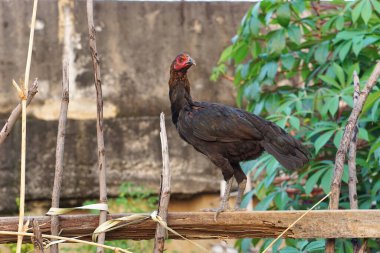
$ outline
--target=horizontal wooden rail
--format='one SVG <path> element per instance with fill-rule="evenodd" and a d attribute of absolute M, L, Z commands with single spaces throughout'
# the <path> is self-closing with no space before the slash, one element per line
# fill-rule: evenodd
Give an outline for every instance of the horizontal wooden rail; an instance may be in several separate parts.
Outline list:
<path fill-rule="evenodd" d="M 217 222 L 214 221 L 214 213 L 202 212 L 172 212 L 168 214 L 168 225 L 182 235 L 191 239 L 236 238 L 272 238 L 277 236 L 305 211 L 258 211 L 256 212 L 232 212 L 222 213 L 218 218 Z M 380 210 L 322 210 L 320 211 L 312 211 L 284 235 L 288 238 L 380 238 Z M 87 235 L 82 239 L 87 240 L 91 238 L 88 234 L 92 234 L 98 223 L 98 215 L 84 214 L 86 215 L 60 215 L 61 236 L 70 237 Z M 156 225 L 151 219 L 138 224 L 127 226 L 108 232 L 106 236 L 107 240 L 126 239 L 142 240 L 154 238 Z M 0 217 L 0 231 L 17 231 L 18 217 Z M 29 220 L 36 219 L 40 225 L 42 234 L 50 234 L 50 217 L 46 216 L 24 217 Z M 16 236 L 0 235 L 0 243 L 16 243 Z M 129 214 L 108 215 L 108 219 L 121 217 Z M 169 238 L 180 239 L 173 234 L 169 234 Z"/>

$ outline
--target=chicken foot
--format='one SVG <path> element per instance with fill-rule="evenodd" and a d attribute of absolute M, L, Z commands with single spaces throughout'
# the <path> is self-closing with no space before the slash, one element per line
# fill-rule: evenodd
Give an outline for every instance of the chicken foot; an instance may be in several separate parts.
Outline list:
<path fill-rule="evenodd" d="M 215 212 L 214 219 L 216 222 L 218 217 L 221 212 L 230 211 L 234 211 L 234 209 L 231 209 L 229 206 L 229 200 L 231 188 L 232 186 L 233 178 L 228 179 L 226 185 L 225 189 L 224 194 L 220 203 L 220 207 L 216 208 L 210 208 L 202 209 L 202 211 L 209 212 Z"/>

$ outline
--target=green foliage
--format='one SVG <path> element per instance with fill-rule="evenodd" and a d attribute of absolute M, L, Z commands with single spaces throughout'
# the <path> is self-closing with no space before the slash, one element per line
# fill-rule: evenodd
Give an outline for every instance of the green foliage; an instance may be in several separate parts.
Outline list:
<path fill-rule="evenodd" d="M 32 252 L 34 251 L 34 247 L 33 244 L 23 244 L 21 248 L 21 252 Z M 10 252 L 15 253 L 17 249 L 17 245 L 15 242 L 14 244 L 10 244 L 4 245 L 8 247 L 9 247 Z"/>
<path fill-rule="evenodd" d="M 119 196 L 116 198 L 112 198 L 108 200 L 108 204 L 111 212 L 118 213 L 138 213 L 151 212 L 157 208 L 157 204 L 158 198 L 152 191 L 141 186 L 137 186 L 131 183 L 123 183 L 119 189 Z M 127 240 L 118 240 L 114 241 L 106 241 L 106 245 L 127 249 L 133 252 L 147 252 L 152 251 L 153 245 L 152 240 L 143 240 L 139 241 Z M 95 247 L 87 245 L 82 245 L 79 247 L 74 248 L 70 247 L 63 247 L 62 252 L 72 252 L 74 251 L 79 253 L 92 252 L 96 251 Z M 83 204 L 93 204 L 98 202 L 94 200 L 95 201 L 87 201 Z M 110 253 L 115 251 L 105 250 L 106 253 Z"/>
<path fill-rule="evenodd" d="M 344 128 L 353 106 L 353 72 L 358 72 L 362 88 L 368 79 L 380 54 L 380 0 L 336 1 L 322 4 L 317 1 L 304 1 L 300 0 L 284 1 L 264 0 L 252 6 L 243 18 L 236 34 L 229 45 L 222 53 L 219 61 L 212 74 L 211 79 L 216 80 L 222 76 L 233 73 L 234 78 L 233 82 L 237 92 L 237 104 L 278 124 L 306 144 L 312 153 L 312 158 L 308 168 L 299 171 L 298 177 L 275 185 L 273 181 L 280 173 L 290 173 L 281 167 L 273 157 L 264 155 L 256 160 L 242 163 L 245 172 L 255 170 L 254 179 L 260 178 L 255 189 L 248 193 L 242 201 L 245 206 L 254 195 L 259 201 L 255 210 L 269 210 L 306 209 L 322 197 L 321 192 L 328 193 L 333 172 L 335 155 L 343 134 Z M 379 182 L 380 148 L 380 131 L 379 120 L 380 88 L 378 83 L 364 106 L 359 123 L 359 139 L 357 159 L 358 173 L 358 196 L 360 208 L 380 208 Z M 308 241 L 302 240 L 285 240 L 286 247 L 281 248 L 279 243 L 273 252 L 321 252 L 323 240 Z M 341 208 L 349 208 L 347 183 L 348 179 L 347 167 L 345 167 L 342 187 Z M 253 245 L 257 245 L 260 240 L 243 239 L 238 246 L 244 253 Z M 343 253 L 351 241 L 341 240 L 338 244 L 338 251 Z M 298 194 L 289 194 L 289 189 L 299 190 Z M 264 240 L 261 251 L 271 240 Z M 322 203 L 319 208 L 327 208 L 327 203 Z M 379 248 L 371 244 L 372 251 Z"/>

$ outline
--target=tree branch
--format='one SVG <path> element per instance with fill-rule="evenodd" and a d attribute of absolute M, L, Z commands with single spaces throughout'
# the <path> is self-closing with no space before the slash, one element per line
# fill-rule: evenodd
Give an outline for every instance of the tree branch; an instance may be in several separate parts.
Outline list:
<path fill-rule="evenodd" d="M 163 167 L 161 177 L 160 198 L 158 208 L 158 214 L 162 219 L 163 221 L 167 222 L 168 208 L 169 203 L 170 199 L 171 188 L 170 183 L 171 175 L 169 159 L 168 146 L 166 130 L 165 125 L 165 117 L 164 113 L 161 113 L 160 118 L 160 126 L 161 130 L 160 135 L 161 141 L 162 153 Z M 159 224 L 157 224 L 155 236 L 154 251 L 156 253 L 160 253 L 164 252 L 164 248 L 166 233 L 166 229 Z"/>
<path fill-rule="evenodd" d="M 59 120 L 57 138 L 56 157 L 56 161 L 54 183 L 52 197 L 52 207 L 59 208 L 60 196 L 61 187 L 63 170 L 63 165 L 64 149 L 66 130 L 67 115 L 69 100 L 69 88 L 68 67 L 68 63 L 64 61 L 63 66 L 63 70 L 62 93 L 61 106 Z M 57 215 L 52 215 L 51 220 L 52 223 L 51 228 L 51 235 L 59 235 L 59 219 Z M 51 253 L 59 253 L 58 244 L 53 244 L 51 247 Z"/>
<path fill-rule="evenodd" d="M 44 253 L 43 241 L 42 236 L 39 225 L 38 221 L 35 219 L 34 218 L 32 222 L 33 228 L 33 232 L 34 236 L 31 238 L 34 246 L 34 252 L 37 253 Z"/>
<path fill-rule="evenodd" d="M 93 0 L 87 0 L 87 12 L 89 35 L 89 46 L 91 53 L 93 65 L 94 75 L 94 79 L 96 91 L 97 99 L 97 134 L 98 156 L 99 189 L 100 194 L 100 203 L 107 203 L 106 171 L 105 152 L 104 140 L 103 127 L 103 101 L 102 92 L 100 71 L 99 60 L 97 52 L 96 43 L 96 33 L 94 24 L 93 13 Z M 107 211 L 100 211 L 99 224 L 101 224 L 105 222 L 107 218 Z M 104 244 L 105 238 L 105 234 L 101 233 L 98 237 L 98 244 Z M 103 253 L 104 249 L 100 247 L 97 248 L 97 253 Z"/>
<path fill-rule="evenodd" d="M 14 125 L 20 116 L 22 107 L 21 103 L 19 103 L 13 110 L 10 115 L 8 119 L 2 129 L 0 133 L 0 145 L 2 144 L 9 135 Z M 38 80 L 36 79 L 31 87 L 28 92 L 27 101 L 27 106 L 29 105 L 35 95 L 38 91 Z"/>
<path fill-rule="evenodd" d="M 356 160 L 357 140 L 358 128 L 358 124 L 356 124 L 352 136 L 349 149 L 348 163 L 349 173 L 349 179 L 348 183 L 349 189 L 350 209 L 358 209 L 357 192 L 356 186 L 357 182 L 356 167 Z M 354 107 L 356 106 L 358 98 L 360 94 L 360 85 L 358 76 L 355 70 L 354 73 L 354 96 L 353 94 Z"/>
<path fill-rule="evenodd" d="M 376 83 L 380 74 L 380 62 L 378 62 L 375 67 L 371 75 L 366 84 L 359 96 L 357 102 L 354 107 L 349 118 L 340 144 L 336 155 L 335 162 L 334 173 L 331 184 L 331 194 L 329 206 L 330 209 L 338 209 L 339 205 L 339 201 L 341 182 L 343 173 L 344 163 L 346 155 L 349 145 L 351 141 L 353 132 L 356 125 L 364 104 L 371 90 Z M 326 253 L 334 253 L 335 241 L 332 239 L 327 241 L 326 246 Z"/>

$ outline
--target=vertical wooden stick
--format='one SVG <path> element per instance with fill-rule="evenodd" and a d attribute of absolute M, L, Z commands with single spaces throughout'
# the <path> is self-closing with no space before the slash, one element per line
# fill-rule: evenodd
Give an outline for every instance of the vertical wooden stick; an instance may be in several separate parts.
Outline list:
<path fill-rule="evenodd" d="M 344 163 L 347 151 L 352 138 L 352 134 L 355 127 L 357 123 L 358 118 L 362 110 L 364 104 L 367 98 L 369 93 L 373 87 L 375 85 L 380 74 L 380 62 L 377 62 L 375 67 L 363 90 L 359 96 L 357 102 L 354 107 L 351 113 L 349 118 L 340 144 L 336 155 L 335 162 L 334 173 L 331 184 L 331 194 L 329 206 L 330 209 L 338 209 L 339 205 L 339 201 L 341 182 L 343 174 Z M 335 239 L 328 239 L 326 245 L 325 253 L 334 253 L 335 245 Z"/>
<path fill-rule="evenodd" d="M 20 183 L 20 198 L 19 217 L 18 232 L 23 232 L 23 224 L 25 208 L 25 186 L 26 164 L 26 110 L 27 100 L 23 98 L 22 103 L 22 130 L 21 137 L 22 137 L 21 144 L 21 160 Z M 32 52 L 34 35 L 34 31 L 36 16 L 38 0 L 34 0 L 33 10 L 31 22 L 30 34 L 28 52 L 26 64 L 24 84 L 24 92 L 28 91 L 29 76 L 30 70 Z M 16 252 L 21 253 L 21 249 L 23 237 L 22 236 L 18 236 Z"/>
<path fill-rule="evenodd" d="M 356 164 L 356 156 L 357 140 L 358 128 L 358 124 L 356 124 L 351 140 L 349 150 L 348 162 L 349 174 L 349 179 L 348 183 L 349 189 L 350 209 L 358 209 L 357 193 L 356 184 L 357 186 Z M 354 104 L 353 102 L 354 107 L 356 106 L 358 98 L 360 94 L 360 87 L 359 78 L 355 70 L 354 73 L 354 93 L 353 98 Z"/>
<path fill-rule="evenodd" d="M 34 219 L 32 222 L 33 227 L 33 231 L 34 237 L 33 235 L 32 240 L 34 247 L 34 252 L 37 253 L 44 253 L 43 240 L 39 225 L 38 221 Z"/>
<path fill-rule="evenodd" d="M 169 205 L 171 189 L 170 188 L 170 184 L 171 174 L 169 160 L 168 146 L 166 130 L 165 125 L 165 117 L 164 113 L 161 113 L 160 118 L 160 125 L 161 131 L 160 133 L 162 152 L 163 167 L 161 177 L 160 197 L 158 209 L 158 215 L 167 223 L 168 204 Z M 164 251 L 164 247 L 166 234 L 166 229 L 159 224 L 157 224 L 156 232 L 155 236 L 154 253 L 161 253 Z"/>
<path fill-rule="evenodd" d="M 349 148 L 348 159 L 349 178 L 348 185 L 349 191 L 350 209 L 358 209 L 357 192 L 357 183 L 356 160 L 357 140 L 358 128 L 358 124 L 356 124 L 352 137 Z M 356 71 L 354 71 L 353 76 L 354 89 L 353 100 L 353 108 L 356 104 L 360 93 L 360 87 L 359 78 Z M 352 241 L 354 253 L 358 253 L 360 249 L 359 240 L 355 237 Z"/>
<path fill-rule="evenodd" d="M 63 62 L 63 74 L 62 89 L 61 106 L 58 127 L 57 139 L 56 154 L 56 161 L 54 183 L 52 197 L 52 207 L 57 208 L 59 207 L 61 186 L 62 181 L 63 167 L 64 149 L 66 130 L 67 115 L 69 100 L 69 89 L 68 66 L 68 62 Z M 51 220 L 51 235 L 59 235 L 59 219 L 57 215 L 52 215 Z M 59 253 L 58 244 L 53 244 L 50 249 L 50 253 Z"/>
<path fill-rule="evenodd" d="M 94 79 L 96 91 L 97 99 L 97 134 L 98 156 L 98 163 L 99 183 L 100 199 L 100 203 L 107 203 L 106 173 L 105 152 L 104 142 L 103 127 L 103 101 L 102 92 L 100 71 L 99 60 L 97 52 L 96 43 L 96 34 L 93 17 L 93 0 L 87 0 L 87 15 L 88 19 L 89 39 L 89 46 L 91 53 L 93 65 L 94 73 Z M 107 219 L 107 211 L 100 211 L 99 224 L 104 223 Z M 98 237 L 98 244 L 104 244 L 105 238 L 105 233 L 101 233 Z M 104 249 L 100 247 L 97 248 L 97 253 L 101 253 L 104 252 Z"/>

